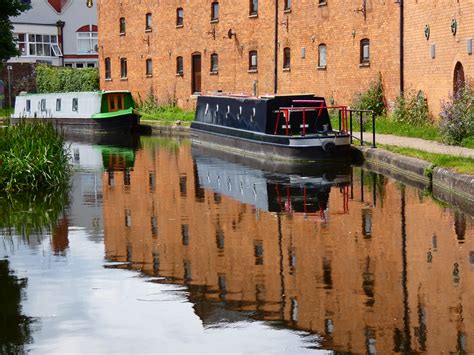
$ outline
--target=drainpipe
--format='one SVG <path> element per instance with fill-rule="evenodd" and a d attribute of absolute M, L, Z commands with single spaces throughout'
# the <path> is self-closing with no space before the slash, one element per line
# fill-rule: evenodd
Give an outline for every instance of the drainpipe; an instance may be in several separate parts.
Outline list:
<path fill-rule="evenodd" d="M 404 0 L 399 0 L 400 2 L 400 96 L 404 96 Z"/>
<path fill-rule="evenodd" d="M 274 94 L 278 94 L 278 25 L 279 15 L 278 6 L 279 0 L 275 0 L 275 25 L 274 54 Z"/>
<path fill-rule="evenodd" d="M 64 40 L 63 31 L 65 24 L 65 22 L 60 20 L 59 19 L 56 23 L 57 28 L 58 32 L 58 36 L 59 44 L 61 51 L 60 62 L 60 66 L 64 67 Z"/>

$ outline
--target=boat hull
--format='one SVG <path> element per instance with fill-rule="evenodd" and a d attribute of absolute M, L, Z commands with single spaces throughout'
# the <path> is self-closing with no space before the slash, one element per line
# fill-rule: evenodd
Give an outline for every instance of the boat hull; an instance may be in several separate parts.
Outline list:
<path fill-rule="evenodd" d="M 139 125 L 139 117 L 133 113 L 128 115 L 123 115 L 115 117 L 103 118 L 11 118 L 11 124 L 17 124 L 22 121 L 29 122 L 40 122 L 51 123 L 59 130 L 64 132 L 73 133 L 91 132 L 100 133 L 107 133 L 111 132 L 124 133 L 132 132 L 136 131 Z"/>
<path fill-rule="evenodd" d="M 352 157 L 349 135 L 329 134 L 325 136 L 319 135 L 315 135 L 304 137 L 291 137 L 265 134 L 219 126 L 210 125 L 198 122 L 193 122 L 191 126 L 192 131 L 191 136 L 192 140 L 195 144 L 199 144 L 244 155 L 275 159 L 276 160 L 299 161 L 306 161 L 351 162 Z M 327 142 L 332 142 L 328 148 Z"/>

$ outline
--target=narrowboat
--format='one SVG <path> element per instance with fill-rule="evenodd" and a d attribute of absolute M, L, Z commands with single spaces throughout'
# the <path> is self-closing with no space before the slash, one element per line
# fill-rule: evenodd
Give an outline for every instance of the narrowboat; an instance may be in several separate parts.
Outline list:
<path fill-rule="evenodd" d="M 11 118 L 13 124 L 17 123 L 22 120 L 30 121 L 39 120 L 52 123 L 66 132 L 87 131 L 107 132 L 112 131 L 131 131 L 137 129 L 139 122 L 139 117 L 134 109 L 135 105 L 131 93 L 127 91 L 98 91 L 94 92 L 77 92 L 59 93 L 29 94 L 23 93 L 16 97 L 15 110 Z"/>
<path fill-rule="evenodd" d="M 351 161 L 351 142 L 348 130 L 348 110 L 346 106 L 328 107 L 324 98 L 309 94 L 296 95 L 254 96 L 219 95 L 198 96 L 195 120 L 191 125 L 191 137 L 193 141 L 199 144 L 221 147 L 245 155 L 255 155 L 270 159 L 296 161 Z M 339 130 L 334 130 L 331 124 L 328 109 L 338 110 L 341 118 L 341 126 Z"/>

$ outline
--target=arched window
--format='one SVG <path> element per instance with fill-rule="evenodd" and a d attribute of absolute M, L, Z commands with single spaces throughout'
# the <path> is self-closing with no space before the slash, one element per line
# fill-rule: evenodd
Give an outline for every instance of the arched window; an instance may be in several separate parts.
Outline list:
<path fill-rule="evenodd" d="M 318 47 L 318 67 L 321 68 L 326 68 L 327 63 L 326 58 L 327 53 L 326 44 L 320 44 Z"/>
<path fill-rule="evenodd" d="M 290 69 L 291 63 L 291 51 L 289 47 L 285 47 L 283 51 L 283 69 Z"/>
<path fill-rule="evenodd" d="M 370 43 L 369 39 L 365 38 L 360 41 L 360 63 L 363 64 L 369 64 L 370 62 Z"/>
<path fill-rule="evenodd" d="M 122 58 L 120 59 L 121 69 L 121 79 L 127 79 L 128 75 L 127 60 L 127 58 Z"/>
<path fill-rule="evenodd" d="M 218 54 L 214 53 L 210 55 L 210 69 L 211 73 L 217 73 L 218 71 Z"/>
<path fill-rule="evenodd" d="M 98 27 L 94 25 L 86 25 L 81 27 L 76 31 L 77 35 L 77 43 L 78 53 L 83 54 L 94 53 L 98 53 Z"/>
<path fill-rule="evenodd" d="M 182 76 L 183 74 L 183 57 L 179 56 L 176 59 L 176 74 Z"/>
<path fill-rule="evenodd" d="M 153 63 L 152 59 L 147 59 L 146 62 L 146 75 L 147 77 L 151 77 L 153 74 Z"/>
<path fill-rule="evenodd" d="M 176 21 L 176 26 L 178 26 L 180 27 L 184 25 L 184 12 L 183 8 L 177 8 L 176 13 L 177 14 Z"/>
<path fill-rule="evenodd" d="M 250 51 L 249 54 L 249 70 L 252 71 L 256 71 L 258 66 L 257 53 L 257 51 Z"/>
<path fill-rule="evenodd" d="M 119 21 L 119 32 L 122 36 L 123 35 L 126 33 L 126 22 L 124 17 L 121 17 Z"/>
<path fill-rule="evenodd" d="M 454 70 L 453 87 L 453 93 L 456 97 L 459 94 L 462 89 L 464 89 L 465 85 L 465 76 L 463 66 L 460 62 L 457 62 Z"/>
<path fill-rule="evenodd" d="M 145 24 L 145 30 L 147 31 L 151 31 L 152 29 L 152 15 L 151 13 L 147 13 L 146 15 Z"/>
<path fill-rule="evenodd" d="M 111 61 L 109 57 L 107 57 L 104 62 L 105 72 L 105 78 L 106 80 L 110 80 L 111 78 Z"/>
<path fill-rule="evenodd" d="M 285 0 L 284 3 L 284 10 L 286 10 L 286 11 L 291 9 L 291 7 L 292 1 L 290 0 Z"/>
<path fill-rule="evenodd" d="M 219 4 L 217 1 L 213 1 L 211 5 L 211 21 L 218 21 L 219 19 Z"/>

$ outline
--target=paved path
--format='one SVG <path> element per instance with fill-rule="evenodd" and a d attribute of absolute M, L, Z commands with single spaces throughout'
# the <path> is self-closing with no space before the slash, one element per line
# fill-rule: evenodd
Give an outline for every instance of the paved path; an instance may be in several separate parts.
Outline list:
<path fill-rule="evenodd" d="M 460 156 L 474 158 L 474 149 L 471 149 L 462 147 L 445 145 L 438 142 L 415 138 L 403 137 L 384 134 L 376 134 L 376 144 L 383 144 L 417 149 L 432 153 L 443 154 L 447 154 L 455 156 Z M 364 132 L 364 141 L 370 141 L 371 144 L 372 136 L 370 133 Z M 354 136 L 360 137 L 360 133 L 354 131 Z"/>

